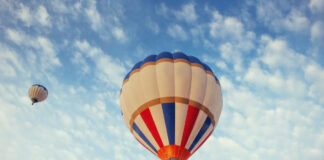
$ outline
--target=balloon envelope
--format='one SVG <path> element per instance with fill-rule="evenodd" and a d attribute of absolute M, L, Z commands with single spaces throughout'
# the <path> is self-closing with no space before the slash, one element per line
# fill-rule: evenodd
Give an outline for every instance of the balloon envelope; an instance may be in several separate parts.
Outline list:
<path fill-rule="evenodd" d="M 39 84 L 36 84 L 32 85 L 29 89 L 28 93 L 30 100 L 31 98 L 32 104 L 39 102 L 40 102 L 46 99 L 48 95 L 48 93 L 47 89 L 43 86 Z"/>
<path fill-rule="evenodd" d="M 120 102 L 123 118 L 130 131 L 141 144 L 150 151 L 161 159 L 188 159 L 205 141 L 211 134 L 216 126 L 218 120 L 222 109 L 222 100 L 221 89 L 219 81 L 208 66 L 192 56 L 188 56 L 179 52 L 172 54 L 168 52 L 163 52 L 158 55 L 152 55 L 147 57 L 142 61 L 138 62 L 126 76 L 123 83 L 120 95 Z"/>

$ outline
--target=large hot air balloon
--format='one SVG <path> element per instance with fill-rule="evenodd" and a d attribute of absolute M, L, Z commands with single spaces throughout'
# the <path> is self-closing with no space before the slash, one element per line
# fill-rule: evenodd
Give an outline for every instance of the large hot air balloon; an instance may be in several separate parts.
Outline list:
<path fill-rule="evenodd" d="M 32 85 L 29 89 L 28 93 L 30 98 L 32 102 L 32 106 L 35 103 L 40 102 L 46 99 L 48 95 L 48 93 L 47 89 L 43 86 L 39 84 L 35 84 L 33 85 Z"/>
<path fill-rule="evenodd" d="M 120 95 L 120 103 L 122 111 L 123 119 L 133 135 L 144 147 L 163 160 L 186 160 L 202 145 L 211 134 L 215 128 L 221 113 L 222 107 L 222 100 L 221 89 L 219 81 L 208 66 L 192 56 L 188 56 L 179 52 L 172 54 L 168 52 L 163 52 L 158 55 L 152 55 L 147 57 L 142 61 L 138 62 L 126 76 L 123 83 Z"/>

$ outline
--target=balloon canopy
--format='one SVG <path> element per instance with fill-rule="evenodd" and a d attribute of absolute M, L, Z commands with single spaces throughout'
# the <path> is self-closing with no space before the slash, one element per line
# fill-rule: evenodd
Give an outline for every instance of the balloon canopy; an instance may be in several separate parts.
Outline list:
<path fill-rule="evenodd" d="M 158 55 L 152 55 L 137 63 L 126 76 L 123 82 L 120 97 L 120 102 L 123 118 L 127 126 L 136 139 L 146 148 L 161 159 L 165 160 L 169 160 L 173 159 L 182 160 L 188 159 L 207 139 L 211 134 L 215 128 L 221 113 L 222 107 L 222 98 L 221 89 L 219 81 L 208 66 L 195 57 L 186 55 L 179 52 L 173 53 L 163 52 Z"/>
<path fill-rule="evenodd" d="M 29 95 L 30 100 L 31 98 L 32 104 L 40 102 L 46 99 L 48 95 L 48 93 L 47 89 L 43 86 L 39 84 L 36 84 L 32 85 L 29 89 L 28 93 Z"/>

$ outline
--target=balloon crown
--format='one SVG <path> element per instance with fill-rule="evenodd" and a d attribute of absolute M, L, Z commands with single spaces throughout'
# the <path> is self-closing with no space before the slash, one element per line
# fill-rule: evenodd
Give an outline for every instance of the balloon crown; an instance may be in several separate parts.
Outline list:
<path fill-rule="evenodd" d="M 147 63 L 160 61 L 158 60 L 163 59 L 168 59 L 175 60 L 182 59 L 190 63 L 191 64 L 197 64 L 203 67 L 205 71 L 207 71 L 213 73 L 213 72 L 210 67 L 206 64 L 202 62 L 197 58 L 193 56 L 188 56 L 185 54 L 181 52 L 176 52 L 172 54 L 173 53 L 167 52 L 161 52 L 160 54 L 156 55 L 151 55 L 147 56 L 144 60 L 140 61 L 133 66 L 133 67 L 124 78 L 124 82 L 130 77 L 131 73 L 137 69 L 139 69 L 144 65 Z M 214 74 L 216 81 L 219 81 L 217 77 Z"/>
<path fill-rule="evenodd" d="M 48 92 L 47 88 L 42 85 L 38 84 L 34 84 L 31 86 L 36 86 L 41 87 L 47 92 Z"/>

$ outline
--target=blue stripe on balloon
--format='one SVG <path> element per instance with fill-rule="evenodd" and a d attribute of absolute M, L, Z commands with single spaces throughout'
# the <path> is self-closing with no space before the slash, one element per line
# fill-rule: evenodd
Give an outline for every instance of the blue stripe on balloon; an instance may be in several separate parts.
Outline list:
<path fill-rule="evenodd" d="M 201 64 L 200 60 L 197 58 L 193 56 L 188 56 L 188 58 L 191 64 L 192 63 L 196 63 Z"/>
<path fill-rule="evenodd" d="M 193 142 L 189 148 L 190 153 L 192 150 L 199 141 L 201 138 L 205 133 L 209 127 L 211 123 L 211 119 L 208 117 L 207 117 L 203 125 L 195 138 Z"/>
<path fill-rule="evenodd" d="M 131 69 L 131 71 L 127 73 L 123 81 L 124 81 L 129 78 L 129 76 L 132 71 Z"/>
<path fill-rule="evenodd" d="M 151 149 L 155 151 L 157 154 L 157 151 L 154 147 L 142 132 L 138 127 L 135 122 L 134 124 L 133 122 L 133 129 L 141 138 L 150 148 L 151 146 Z"/>
<path fill-rule="evenodd" d="M 184 59 L 189 61 L 188 58 L 188 56 L 181 52 L 177 52 L 173 54 L 173 58 L 174 60 L 177 59 Z"/>
<path fill-rule="evenodd" d="M 163 103 L 162 106 L 165 122 L 166 127 L 169 141 L 169 144 L 175 144 L 175 103 Z"/>
<path fill-rule="evenodd" d="M 157 54 L 156 61 L 158 61 L 159 59 L 166 58 L 173 59 L 173 57 L 171 53 L 169 52 L 164 52 L 160 53 L 158 56 Z"/>
<path fill-rule="evenodd" d="M 42 88 L 47 92 L 49 91 L 46 89 L 47 88 L 42 85 L 38 84 L 34 84 L 31 86 L 37 86 Z"/>
<path fill-rule="evenodd" d="M 203 66 L 206 71 L 209 71 L 213 73 L 210 67 L 204 63 L 203 63 L 197 58 L 193 56 L 188 56 L 185 54 L 181 52 L 177 52 L 172 54 L 173 53 L 167 52 L 161 52 L 160 54 L 156 55 L 151 55 L 145 58 L 144 60 L 137 63 L 134 66 L 126 76 L 125 75 L 124 81 L 129 78 L 130 73 L 134 70 L 139 68 L 146 63 L 151 62 L 155 62 L 159 60 L 159 59 L 166 58 L 174 60 L 177 59 L 183 59 L 187 60 L 191 63 L 197 63 Z M 215 79 L 218 81 L 217 77 L 215 75 Z"/>
<path fill-rule="evenodd" d="M 141 67 L 143 62 L 141 61 L 137 63 L 136 63 L 132 69 L 132 71 L 140 68 Z"/>
<path fill-rule="evenodd" d="M 144 63 L 145 62 L 141 61 L 137 63 L 133 66 L 133 67 L 129 73 L 128 72 L 124 79 L 123 81 L 124 81 L 129 78 L 129 76 L 133 70 L 139 69 Z"/>
<path fill-rule="evenodd" d="M 148 62 L 155 62 L 156 60 L 156 55 L 151 55 L 147 57 L 143 60 L 143 64 L 144 64 Z"/>
<path fill-rule="evenodd" d="M 201 65 L 202 67 L 203 65 L 203 68 L 207 71 L 211 71 L 212 72 L 210 68 L 211 67 L 209 67 L 204 63 L 203 63 L 197 58 L 193 56 L 188 56 L 188 59 L 190 63 L 197 63 Z"/>
<path fill-rule="evenodd" d="M 214 78 L 215 78 L 218 83 L 219 81 L 219 80 L 214 74 Z"/>
<path fill-rule="evenodd" d="M 202 64 L 203 66 L 206 71 L 209 71 L 213 73 L 209 66 L 207 64 L 203 63 Z"/>

